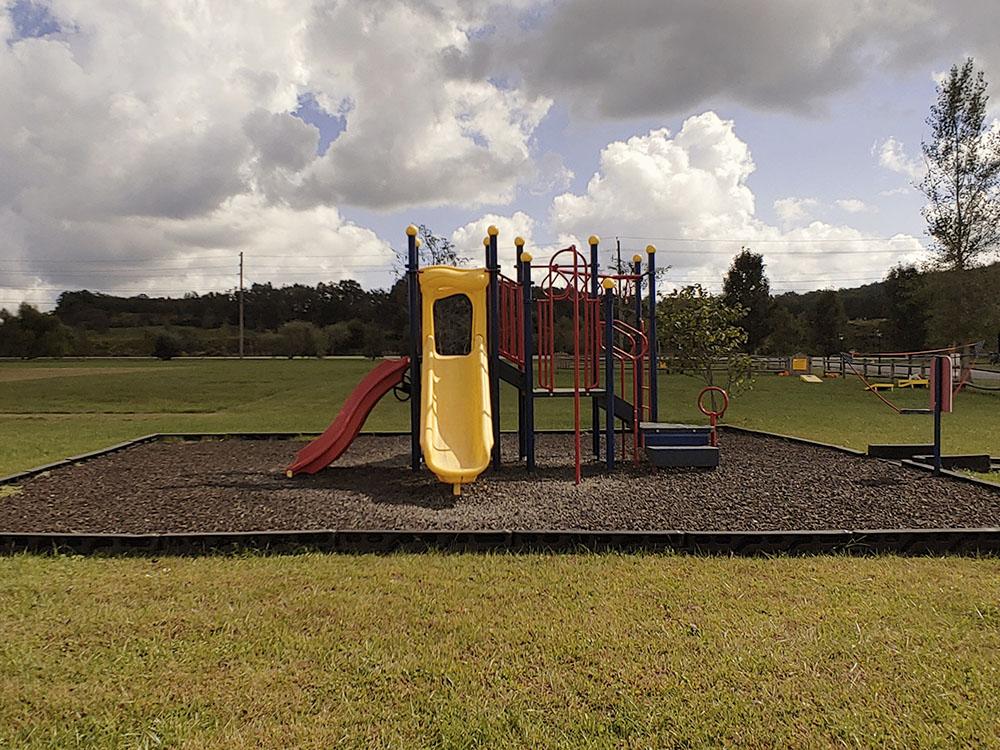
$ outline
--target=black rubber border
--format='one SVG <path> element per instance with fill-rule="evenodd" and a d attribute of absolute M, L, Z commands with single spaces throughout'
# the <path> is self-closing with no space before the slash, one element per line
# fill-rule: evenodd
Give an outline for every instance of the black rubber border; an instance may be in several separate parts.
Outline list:
<path fill-rule="evenodd" d="M 292 554 L 312 551 L 349 554 L 435 551 L 514 553 L 634 552 L 649 551 L 697 555 L 754 556 L 834 554 L 865 555 L 869 554 L 1000 556 L 1000 528 L 968 528 L 964 529 L 892 529 L 765 531 L 712 531 L 479 530 L 356 529 L 178 533 L 140 535 L 0 532 L 0 554 L 34 553 L 127 556 L 237 554 L 247 552 L 270 554 Z M 246 439 L 261 440 L 315 436 L 309 432 L 218 432 L 214 433 L 155 433 L 1 478 L 0 485 L 16 483 L 45 472 L 158 440 Z M 832 450 L 866 459 L 865 452 L 812 440 L 731 425 L 721 425 L 721 430 L 770 437 Z M 952 471 L 943 471 L 944 476 L 1000 492 L 1000 485 Z M 410 434 L 402 431 L 370 431 L 361 434 L 376 436 L 397 436 Z M 931 467 L 911 461 L 896 462 L 925 472 Z M 551 434 L 567 434 L 571 430 L 545 430 Z"/>
<path fill-rule="evenodd" d="M 328 553 L 459 552 L 491 553 L 666 552 L 705 556 L 790 556 L 823 554 L 932 556 L 949 555 L 978 556 L 1000 556 L 1000 528 L 971 529 L 768 531 L 697 531 L 489 530 L 444 531 L 384 530 L 318 530 L 132 535 L 37 533 L 0 533 L 0 554 L 31 553 L 127 556 L 233 554 L 252 552 L 270 554 L 291 554 L 315 551 Z"/>

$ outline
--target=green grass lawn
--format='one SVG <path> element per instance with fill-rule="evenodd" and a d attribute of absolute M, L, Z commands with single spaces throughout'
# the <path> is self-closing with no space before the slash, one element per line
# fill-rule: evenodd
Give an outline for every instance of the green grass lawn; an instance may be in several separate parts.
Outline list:
<path fill-rule="evenodd" d="M 56 363 L 0 362 L 0 434 L 11 437 L 0 442 L 0 473 L 8 473 L 152 432 L 199 431 L 320 431 L 327 426 L 354 385 L 373 365 L 367 360 L 180 360 L 166 363 L 140 360 L 69 361 Z M 807 385 L 796 378 L 761 376 L 752 389 L 734 397 L 726 422 L 864 449 L 869 442 L 928 442 L 933 425 L 928 416 L 898 416 L 851 378 Z M 1000 453 L 1000 393 L 965 392 L 958 397 L 955 413 L 944 416 L 945 451 Z M 661 419 L 705 422 L 694 403 L 701 383 L 687 376 L 660 377 Z M 387 396 L 376 408 L 365 426 L 376 431 L 408 428 L 408 407 Z M 537 402 L 537 423 L 540 428 L 572 426 L 571 402 L 561 399 Z M 505 386 L 501 401 L 504 427 L 515 428 L 514 391 Z M 896 391 L 890 396 L 908 406 L 926 406 L 927 392 Z"/>
<path fill-rule="evenodd" d="M 718 559 L 663 555 L 313 555 L 138 559 L 18 555 L 0 558 L 0 748 L 487 747 L 925 747 L 1000 746 L 1000 559 L 810 558 Z M 0 363 L 0 472 L 9 472 L 154 431 L 321 430 L 370 362 L 327 361 Z M 734 399 L 728 422 L 864 448 L 869 441 L 924 441 L 932 427 L 927 417 L 897 417 L 851 380 L 812 385 L 770 376 Z M 945 422 L 946 449 L 1000 453 L 1000 399 L 991 394 L 963 394 Z M 695 420 L 696 381 L 673 376 L 660 383 L 665 418 Z M 371 414 L 370 429 L 405 429 L 408 408 L 388 397 Z M 570 402 L 540 403 L 539 426 L 569 426 Z M 922 406 L 926 392 L 900 395 L 909 404 Z M 512 400 L 505 399 L 504 420 L 512 425 Z"/>
<path fill-rule="evenodd" d="M 924 747 L 995 746 L 1000 742 L 1000 560 L 818 557 L 802 559 L 706 559 L 656 555 L 426 555 L 124 559 L 0 557 L 0 748 L 81 747 L 444 747 L 803 747 L 836 746 Z"/>

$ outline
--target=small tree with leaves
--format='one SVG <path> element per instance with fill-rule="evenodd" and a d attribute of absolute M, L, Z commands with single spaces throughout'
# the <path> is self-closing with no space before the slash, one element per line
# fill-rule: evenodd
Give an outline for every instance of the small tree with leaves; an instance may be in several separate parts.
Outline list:
<path fill-rule="evenodd" d="M 436 235 L 427 225 L 421 224 L 417 226 L 417 238 L 419 243 L 418 258 L 421 266 L 438 265 L 459 266 L 467 264 L 471 259 L 466 256 L 459 255 L 458 251 L 453 242 L 443 235 Z M 407 252 L 397 250 L 394 268 L 399 275 L 403 274 L 407 264 Z"/>
<path fill-rule="evenodd" d="M 741 307 L 727 305 L 722 298 L 709 295 L 699 284 L 681 288 L 660 300 L 657 307 L 658 341 L 662 353 L 669 357 L 673 366 L 682 372 L 699 378 L 709 385 L 721 385 L 731 393 L 752 384 L 752 361 L 744 352 L 746 333 L 738 324 L 745 312 Z"/>
<path fill-rule="evenodd" d="M 971 57 L 961 66 L 953 65 L 947 77 L 938 87 L 938 100 L 932 107 L 927 122 L 931 130 L 931 139 L 921 144 L 928 172 L 918 186 L 928 200 L 923 212 L 940 264 L 950 269 L 962 270 L 982 260 L 1000 242 L 1000 131 L 986 124 L 988 96 L 983 72 L 976 69 Z"/>
<path fill-rule="evenodd" d="M 751 353 L 758 353 L 771 330 L 773 301 L 770 294 L 769 282 L 765 274 L 763 256 L 744 247 L 739 254 L 735 256 L 723 284 L 723 300 L 731 308 L 741 308 L 745 311 L 738 324 L 746 331 L 747 337 L 746 349 Z"/>
<path fill-rule="evenodd" d="M 183 346 L 179 337 L 175 334 L 169 331 L 164 331 L 157 334 L 154 339 L 151 354 L 154 357 L 164 361 L 168 361 L 178 356 L 182 353 Z"/>

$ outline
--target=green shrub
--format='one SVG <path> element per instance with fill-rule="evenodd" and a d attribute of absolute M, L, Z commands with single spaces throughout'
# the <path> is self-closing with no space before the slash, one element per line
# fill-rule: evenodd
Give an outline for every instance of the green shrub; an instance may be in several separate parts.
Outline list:
<path fill-rule="evenodd" d="M 169 332 L 161 332 L 155 336 L 152 351 L 152 356 L 165 361 L 182 354 L 182 344 L 179 338 L 175 335 Z"/>
<path fill-rule="evenodd" d="M 321 330 L 312 323 L 301 321 L 292 321 L 281 325 L 277 331 L 281 339 L 281 354 L 289 358 L 297 356 L 320 357 L 326 353 L 326 338 Z"/>

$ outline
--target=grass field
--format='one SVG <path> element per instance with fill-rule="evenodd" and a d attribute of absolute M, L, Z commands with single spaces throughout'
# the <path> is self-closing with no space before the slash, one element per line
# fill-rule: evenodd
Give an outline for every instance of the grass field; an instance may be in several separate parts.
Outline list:
<path fill-rule="evenodd" d="M 1000 747 L 1000 559 L 809 558 L 803 559 L 707 559 L 665 555 L 456 555 L 310 556 L 128 559 L 16 555 L 0 560 L 0 748 L 487 747 L 815 747 L 819 746 Z M 192 430 L 318 430 L 324 427 L 351 386 L 371 364 L 363 361 L 131 362 L 0 363 L 0 471 L 11 471 L 149 432 Z M 897 417 L 850 380 L 808 385 L 793 379 L 767 378 L 734 400 L 729 422 L 861 447 L 871 440 L 924 440 L 931 427 L 926 417 Z M 1000 398 L 964 393 L 944 425 L 948 449 L 1000 452 Z M 694 419 L 695 381 L 673 376 L 662 383 L 667 418 Z M 370 429 L 399 429 L 406 425 L 406 407 L 386 398 L 371 416 Z M 544 426 L 567 425 L 568 404 L 541 404 Z M 916 405 L 926 393 L 903 394 Z"/>
<path fill-rule="evenodd" d="M 197 431 L 319 431 L 325 428 L 350 390 L 373 365 L 367 360 L 182 360 L 163 363 L 143 360 L 70 361 L 49 363 L 0 362 L 0 434 L 14 436 L 0 445 L 0 473 L 8 473 L 152 432 Z M 792 378 L 762 376 L 751 390 L 734 397 L 727 423 L 797 435 L 862 449 L 870 442 L 929 442 L 932 424 L 928 416 L 898 416 L 850 378 L 811 385 Z M 958 397 L 955 413 L 944 416 L 945 451 L 1000 453 L 1000 393 L 965 392 Z M 688 376 L 661 377 L 660 392 L 661 418 L 705 422 L 694 406 L 700 383 Z M 408 407 L 389 397 L 379 403 L 366 425 L 373 430 L 408 429 Z M 567 400 L 537 402 L 538 427 L 571 427 L 572 411 Z M 515 428 L 514 391 L 505 387 L 501 400 L 504 426 Z M 891 397 L 908 406 L 926 406 L 927 392 L 895 391 Z"/>

